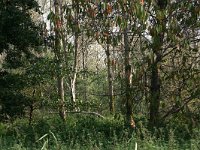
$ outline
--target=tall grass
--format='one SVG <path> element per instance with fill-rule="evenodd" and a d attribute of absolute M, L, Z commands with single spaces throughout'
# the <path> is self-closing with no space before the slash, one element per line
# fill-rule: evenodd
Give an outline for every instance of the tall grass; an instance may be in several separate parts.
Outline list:
<path fill-rule="evenodd" d="M 27 120 L 17 120 L 12 124 L 4 123 L 0 123 L 0 150 L 6 150 L 10 149 L 15 150 L 35 150 L 39 149 L 48 150 L 92 150 L 147 150 L 174 150 L 178 149 L 182 150 L 187 149 L 196 150 L 200 149 L 200 135 L 199 128 L 193 129 L 191 138 L 189 140 L 188 138 L 184 139 L 176 132 L 176 129 L 164 128 L 155 130 L 154 133 L 148 130 L 146 126 L 140 125 L 136 130 L 132 130 L 128 128 L 124 125 L 123 120 L 105 119 L 104 120 L 91 117 L 84 117 L 80 118 L 76 117 L 69 117 L 66 123 L 64 123 L 59 119 L 55 117 L 49 118 L 42 118 L 35 120 L 30 127 Z M 181 136 L 184 133 L 180 133 Z"/>

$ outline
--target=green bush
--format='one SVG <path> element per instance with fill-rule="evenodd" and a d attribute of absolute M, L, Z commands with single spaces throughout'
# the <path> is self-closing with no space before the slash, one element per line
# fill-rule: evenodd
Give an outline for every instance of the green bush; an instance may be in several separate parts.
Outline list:
<path fill-rule="evenodd" d="M 189 131 L 182 131 L 177 129 L 174 124 L 169 124 L 164 128 L 155 129 L 154 132 L 148 130 L 147 125 L 144 121 L 146 119 L 141 116 L 137 117 L 136 122 L 137 122 L 137 126 L 136 130 L 132 130 L 126 127 L 124 123 L 123 119 L 118 120 L 113 118 L 109 118 L 103 119 L 90 116 L 74 115 L 67 118 L 66 122 L 64 122 L 59 118 L 54 116 L 52 117 L 38 118 L 33 121 L 32 125 L 28 125 L 28 120 L 24 119 L 18 119 L 13 122 L 13 124 L 0 123 L 0 138 L 1 136 L 0 145 L 1 143 L 0 149 L 40 149 L 43 147 L 54 150 L 61 149 L 119 149 L 134 149 L 135 145 L 137 145 L 138 149 L 146 150 L 165 149 L 190 149 L 195 150 L 199 149 L 200 133 L 198 128 L 192 129 L 190 138 L 185 138 L 181 136 L 185 133 L 181 133 Z"/>
<path fill-rule="evenodd" d="M 0 123 L 0 136 L 4 136 L 6 133 L 7 129 L 7 125 L 3 123 Z"/>

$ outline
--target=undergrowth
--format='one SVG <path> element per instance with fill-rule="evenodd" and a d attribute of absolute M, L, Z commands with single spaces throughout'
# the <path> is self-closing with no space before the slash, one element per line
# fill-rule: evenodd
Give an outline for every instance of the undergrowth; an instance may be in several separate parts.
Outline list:
<path fill-rule="evenodd" d="M 0 123 L 0 149 L 3 150 L 30 150 L 42 149 L 55 150 L 65 150 L 69 149 L 80 150 L 97 150 L 101 149 L 110 150 L 126 150 L 138 148 L 136 149 L 141 150 L 174 150 L 178 149 L 182 150 L 187 149 L 196 150 L 200 149 L 200 135 L 199 128 L 195 128 L 191 130 L 189 135 L 185 128 L 179 129 L 178 127 L 174 128 L 170 125 L 157 129 L 153 132 L 147 128 L 145 121 L 140 118 L 137 119 L 137 128 L 133 130 L 126 127 L 122 119 L 117 120 L 112 118 L 103 119 L 91 117 L 70 116 L 64 124 L 59 118 L 55 117 L 38 118 L 33 121 L 32 125 L 28 125 L 28 120 L 22 119 L 18 119 L 11 123 Z"/>

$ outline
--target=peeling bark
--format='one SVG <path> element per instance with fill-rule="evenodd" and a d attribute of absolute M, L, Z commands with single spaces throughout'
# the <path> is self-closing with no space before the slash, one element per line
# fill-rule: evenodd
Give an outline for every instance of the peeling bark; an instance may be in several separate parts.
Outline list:
<path fill-rule="evenodd" d="M 56 15 L 58 19 L 53 21 L 55 22 L 55 49 L 54 51 L 57 58 L 56 57 L 57 61 L 57 74 L 58 90 L 58 98 L 59 104 L 58 108 L 59 110 L 59 114 L 62 120 L 65 121 L 66 119 L 65 106 L 64 89 L 64 78 L 62 74 L 62 62 L 61 45 L 61 37 L 60 39 L 61 33 L 60 34 L 61 29 L 58 23 L 56 22 L 58 22 L 60 18 L 59 19 L 60 12 L 58 0 L 54 0 L 55 14 Z"/>

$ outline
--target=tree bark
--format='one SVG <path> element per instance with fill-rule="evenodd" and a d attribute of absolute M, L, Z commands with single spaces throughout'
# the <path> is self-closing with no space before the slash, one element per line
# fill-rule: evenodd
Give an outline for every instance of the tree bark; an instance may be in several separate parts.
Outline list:
<path fill-rule="evenodd" d="M 75 45 L 74 48 L 74 59 L 73 72 L 72 70 L 73 74 L 70 82 L 71 84 L 71 101 L 73 110 L 76 110 L 77 109 L 76 106 L 77 108 L 76 103 L 76 86 L 77 70 L 77 58 L 78 42 L 78 37 L 77 33 L 75 33 L 75 37 L 74 44 Z"/>
<path fill-rule="evenodd" d="M 133 117 L 133 113 L 132 106 L 133 104 L 131 96 L 131 72 L 130 55 L 130 49 L 128 36 L 127 31 L 127 29 L 125 29 L 124 32 L 124 40 L 125 58 L 124 64 L 125 66 L 125 93 L 126 109 L 126 117 L 128 125 L 133 128 L 135 127 L 135 123 Z"/>
<path fill-rule="evenodd" d="M 59 5 L 58 0 L 54 0 L 55 14 L 58 17 L 56 18 L 58 19 L 54 20 L 55 28 L 55 53 L 57 61 L 57 74 L 58 90 L 58 98 L 59 104 L 58 108 L 59 110 L 59 114 L 62 120 L 65 121 L 66 119 L 65 107 L 64 88 L 64 78 L 62 74 L 62 62 L 61 45 L 61 35 L 60 30 L 61 30 L 59 25 L 60 25 L 59 21 L 60 21 L 59 15 L 60 15 Z"/>
<path fill-rule="evenodd" d="M 89 101 L 87 99 L 87 72 L 86 74 L 87 68 L 87 49 L 83 47 L 82 48 L 82 68 L 84 72 L 83 75 L 83 81 L 85 82 L 84 86 L 84 90 L 82 91 L 84 91 L 84 95 L 82 96 L 85 98 L 83 98 L 85 102 Z M 82 42 L 83 44 L 84 40 L 83 38 L 84 38 L 82 34 Z"/>
<path fill-rule="evenodd" d="M 62 120 L 65 121 L 66 120 L 65 105 L 64 90 L 64 77 L 60 76 L 59 78 L 58 76 L 58 86 L 59 100 L 59 114 Z"/>
<path fill-rule="evenodd" d="M 71 82 L 70 80 L 71 86 L 71 98 L 72 108 L 73 110 L 77 110 L 76 101 L 76 87 L 77 71 L 77 61 L 78 57 L 77 59 L 78 51 L 78 37 L 79 39 L 78 30 L 78 24 L 79 26 L 78 18 L 78 14 L 79 6 L 78 2 L 77 2 L 73 0 L 72 3 L 72 4 L 75 8 L 75 28 L 76 28 L 74 32 L 74 60 L 72 73 Z"/>
<path fill-rule="evenodd" d="M 108 83 L 108 87 L 109 103 L 110 113 L 113 114 L 114 112 L 114 97 L 113 86 L 112 71 L 111 67 L 111 63 L 110 52 L 109 45 L 108 43 L 106 48 L 107 64 L 107 73 L 108 77 L 107 75 Z"/>
<path fill-rule="evenodd" d="M 152 64 L 151 69 L 151 78 L 150 95 L 150 125 L 153 127 L 159 124 L 159 114 L 160 98 L 160 82 L 157 63 L 153 63 L 155 64 Z"/>
<path fill-rule="evenodd" d="M 162 59 L 162 48 L 163 44 L 164 34 L 166 27 L 166 23 L 165 19 L 158 19 L 160 18 L 156 16 L 156 19 L 155 26 L 160 26 L 162 27 L 160 31 L 153 36 L 153 45 L 152 43 L 153 58 L 152 59 L 153 61 L 151 65 L 151 77 L 150 96 L 150 122 L 149 122 L 151 127 L 156 127 L 159 125 L 160 121 L 159 111 L 160 103 L 160 94 L 161 80 L 159 74 L 159 70 L 158 66 Z M 158 0 L 157 2 L 158 10 L 156 11 L 160 12 L 164 11 L 167 6 L 167 0 Z M 156 57 L 155 59 L 154 57 L 155 55 Z M 166 18 L 166 16 L 163 17 Z M 156 30 L 156 28 L 153 29 Z"/>

